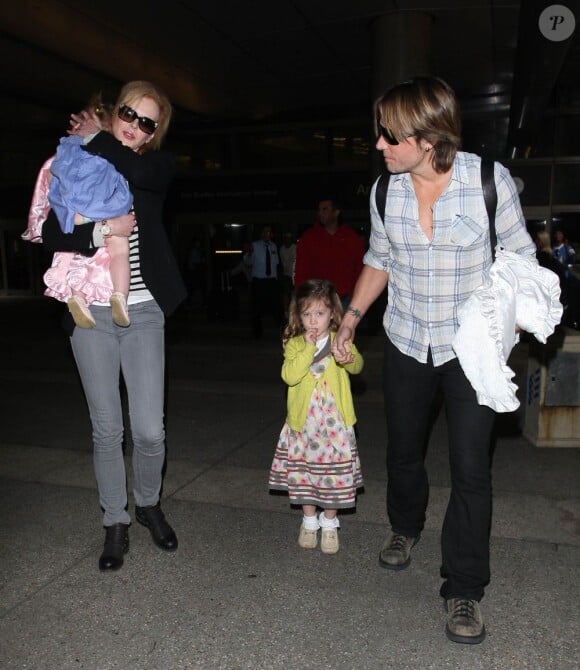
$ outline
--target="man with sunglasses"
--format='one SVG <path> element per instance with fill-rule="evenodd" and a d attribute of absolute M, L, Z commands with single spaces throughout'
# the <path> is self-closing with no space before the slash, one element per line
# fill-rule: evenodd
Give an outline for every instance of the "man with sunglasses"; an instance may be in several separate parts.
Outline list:
<path fill-rule="evenodd" d="M 387 464 L 387 511 L 391 528 L 379 557 L 381 567 L 400 571 L 410 566 L 411 552 L 424 527 L 429 488 L 424 462 L 431 407 L 437 387 L 442 391 L 447 410 L 451 480 L 451 493 L 442 531 L 441 596 L 446 600 L 448 639 L 458 643 L 478 644 L 486 635 L 479 603 L 490 578 L 489 539 L 491 516 L 491 472 L 490 445 L 494 414 L 488 406 L 479 405 L 474 391 L 459 364 L 451 344 L 458 328 L 457 309 L 484 281 L 492 263 L 489 224 L 482 187 L 480 156 L 459 151 L 461 126 L 457 100 L 449 85 L 437 78 L 418 77 L 391 88 L 375 102 L 377 149 L 381 151 L 390 176 L 384 213 L 377 210 L 375 182 L 370 197 L 372 226 L 369 249 L 364 260 L 365 265 L 332 347 L 337 361 L 345 360 L 359 320 L 388 285 L 388 304 L 383 323 L 387 336 L 384 372 L 385 405 L 388 433 Z M 495 227 L 499 244 L 513 252 L 532 258 L 536 249 L 527 232 L 516 188 L 507 168 L 495 162 L 494 175 L 497 198 Z"/>

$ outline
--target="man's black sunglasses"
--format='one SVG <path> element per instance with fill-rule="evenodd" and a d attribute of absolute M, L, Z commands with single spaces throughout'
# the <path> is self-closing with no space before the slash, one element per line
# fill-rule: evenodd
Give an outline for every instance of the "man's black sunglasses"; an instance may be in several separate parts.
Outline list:
<path fill-rule="evenodd" d="M 392 146 L 396 146 L 400 144 L 399 140 L 386 128 L 382 124 L 378 123 L 379 136 L 382 136 L 387 143 Z"/>
<path fill-rule="evenodd" d="M 144 133 L 150 135 L 154 133 L 159 123 L 147 117 L 142 116 L 140 117 L 136 111 L 127 105 L 124 104 L 119 107 L 118 113 L 118 117 L 122 120 L 128 123 L 132 123 L 136 118 L 138 121 L 138 128 Z"/>

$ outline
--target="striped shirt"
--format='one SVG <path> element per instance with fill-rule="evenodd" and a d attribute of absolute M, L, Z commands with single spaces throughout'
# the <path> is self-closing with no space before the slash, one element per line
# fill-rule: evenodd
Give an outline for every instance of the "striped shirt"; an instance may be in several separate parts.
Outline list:
<path fill-rule="evenodd" d="M 139 246 L 139 231 L 137 223 L 128 239 L 129 245 L 130 283 L 129 287 L 128 304 L 132 305 L 154 299 L 152 295 L 148 289 L 141 274 L 141 268 Z M 109 302 L 103 302 L 95 301 L 94 304 L 98 306 L 110 306 Z"/>
<path fill-rule="evenodd" d="M 138 225 L 136 224 L 129 238 L 129 252 L 130 274 L 130 292 L 141 290 L 146 288 L 141 272 L 139 250 L 139 242 Z"/>
<path fill-rule="evenodd" d="M 130 290 L 128 298 L 128 304 L 132 305 L 152 300 L 154 299 L 151 293 L 147 287 L 141 273 L 139 230 L 138 224 L 136 224 L 129 238 L 129 253 L 130 275 Z"/>
<path fill-rule="evenodd" d="M 428 240 L 419 223 L 418 206 L 410 172 L 390 176 L 384 222 L 378 212 L 375 201 L 376 183 L 372 187 L 370 199 L 371 223 L 370 247 L 364 258 L 364 264 L 389 273 L 388 303 L 383 322 L 387 336 L 401 352 L 425 364 L 430 347 L 435 367 L 456 357 L 451 344 L 458 326 L 457 309 L 483 282 L 492 262 L 488 220 L 482 188 L 479 156 L 458 151 L 449 183 L 433 207 L 433 240 Z M 496 162 L 494 168 L 498 201 L 495 222 L 498 244 L 508 250 L 528 256 L 534 256 L 536 248 L 527 231 L 517 191 L 508 170 Z"/>

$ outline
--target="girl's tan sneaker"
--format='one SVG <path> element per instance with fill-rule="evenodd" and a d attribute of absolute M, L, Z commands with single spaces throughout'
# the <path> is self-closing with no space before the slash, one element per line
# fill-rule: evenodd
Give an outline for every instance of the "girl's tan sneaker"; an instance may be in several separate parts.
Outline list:
<path fill-rule="evenodd" d="M 339 548 L 338 530 L 336 528 L 332 529 L 321 529 L 321 551 L 326 554 L 334 554 L 338 552 Z"/>
<path fill-rule="evenodd" d="M 318 540 L 317 534 L 318 530 L 309 530 L 305 528 L 303 523 L 300 528 L 298 543 L 301 548 L 308 549 L 316 549 Z"/>

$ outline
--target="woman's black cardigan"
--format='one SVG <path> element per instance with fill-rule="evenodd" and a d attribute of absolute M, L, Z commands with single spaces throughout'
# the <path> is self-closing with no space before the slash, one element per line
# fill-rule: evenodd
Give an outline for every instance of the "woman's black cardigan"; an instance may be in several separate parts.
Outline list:
<path fill-rule="evenodd" d="M 166 316 L 171 314 L 186 296 L 186 291 L 162 221 L 164 199 L 173 174 L 174 158 L 169 154 L 158 151 L 151 151 L 141 155 L 124 146 L 108 132 L 99 132 L 84 148 L 91 153 L 101 156 L 111 163 L 127 180 L 134 199 L 134 209 L 139 231 L 139 243 L 141 274 L 147 287 Z M 74 251 L 89 255 L 96 253 L 92 238 L 94 222 L 75 226 L 73 233 L 64 234 L 52 210 L 42 228 L 43 245 L 50 251 Z"/>

